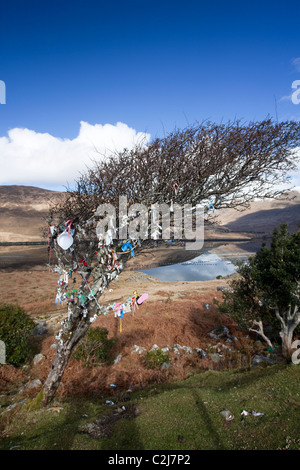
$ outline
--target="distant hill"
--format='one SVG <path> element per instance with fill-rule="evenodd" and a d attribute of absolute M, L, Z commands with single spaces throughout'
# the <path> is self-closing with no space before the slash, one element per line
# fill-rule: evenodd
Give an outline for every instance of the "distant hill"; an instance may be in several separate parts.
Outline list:
<path fill-rule="evenodd" d="M 43 240 L 42 235 L 42 229 L 45 225 L 44 219 L 47 215 L 50 201 L 62 198 L 64 193 L 30 186 L 19 186 L 0 186 L 0 242 L 8 242 L 39 241 Z M 289 201 L 280 199 L 253 202 L 247 210 L 241 212 L 234 209 L 225 209 L 215 212 L 218 220 L 222 228 L 229 232 L 250 233 L 262 232 L 265 234 L 272 234 L 273 228 L 284 222 L 288 224 L 291 231 L 297 231 L 297 225 L 300 221 L 300 193 L 296 191 L 289 193 L 295 198 Z M 213 232 L 209 235 L 213 236 Z"/>
<path fill-rule="evenodd" d="M 249 208 L 243 211 L 238 211 L 235 209 L 224 209 L 216 212 L 219 223 L 223 226 L 234 232 L 241 232 L 245 233 L 249 232 L 253 233 L 262 232 L 265 234 L 271 234 L 274 228 L 279 226 L 282 223 L 287 223 L 289 231 L 293 232 L 298 230 L 297 224 L 300 224 L 300 193 L 297 191 L 291 191 L 289 194 L 289 200 L 280 198 L 276 199 L 252 202 Z"/>
<path fill-rule="evenodd" d="M 11 242 L 34 241 L 38 241 L 42 240 L 42 229 L 45 224 L 44 219 L 47 215 L 50 201 L 54 199 L 58 199 L 62 197 L 63 193 L 30 186 L 24 186 L 11 185 L 7 186 L 0 186 L 0 242 Z"/>

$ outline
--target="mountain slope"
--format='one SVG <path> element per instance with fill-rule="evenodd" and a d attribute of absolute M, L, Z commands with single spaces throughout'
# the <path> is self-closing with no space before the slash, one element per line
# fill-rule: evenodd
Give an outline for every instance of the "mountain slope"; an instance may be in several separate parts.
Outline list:
<path fill-rule="evenodd" d="M 63 197 L 63 193 L 30 186 L 0 186 L 0 242 L 8 242 L 39 241 L 43 240 L 42 235 L 42 230 L 45 226 L 44 220 L 47 215 L 50 200 L 58 200 Z M 253 233 L 262 232 L 265 234 L 271 234 L 274 228 L 283 222 L 287 223 L 291 231 L 297 231 L 297 225 L 300 221 L 300 193 L 296 191 L 290 193 L 294 200 L 285 200 L 281 199 L 262 201 L 255 201 L 251 203 L 250 208 L 243 211 L 238 211 L 234 209 L 225 209 L 218 211 L 217 207 L 215 212 L 216 218 L 223 228 L 227 228 L 230 231 L 243 233 L 248 232 Z"/>
<path fill-rule="evenodd" d="M 50 201 L 62 197 L 62 193 L 29 186 L 0 186 L 0 242 L 42 241 L 42 230 L 45 225 L 44 219 L 47 215 Z"/>
<path fill-rule="evenodd" d="M 248 209 L 242 211 L 238 211 L 234 209 L 225 209 L 220 211 L 216 211 L 216 215 L 222 226 L 226 226 L 230 231 L 239 232 L 252 232 L 250 233 L 264 232 L 264 234 L 271 234 L 274 228 L 279 226 L 282 223 L 287 223 L 290 231 L 297 231 L 297 226 L 300 222 L 300 193 L 297 191 L 291 191 L 289 194 L 289 200 L 280 198 L 271 200 L 257 201 L 253 201 Z"/>

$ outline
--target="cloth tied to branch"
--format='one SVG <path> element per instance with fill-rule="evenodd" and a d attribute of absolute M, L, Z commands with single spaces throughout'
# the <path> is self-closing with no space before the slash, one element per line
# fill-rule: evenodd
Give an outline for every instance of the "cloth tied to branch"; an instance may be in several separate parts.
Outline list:
<path fill-rule="evenodd" d="M 131 252 L 132 258 L 135 258 L 134 251 L 131 243 L 130 242 L 126 242 L 126 243 L 122 245 L 121 250 L 124 252 L 130 250 Z"/>

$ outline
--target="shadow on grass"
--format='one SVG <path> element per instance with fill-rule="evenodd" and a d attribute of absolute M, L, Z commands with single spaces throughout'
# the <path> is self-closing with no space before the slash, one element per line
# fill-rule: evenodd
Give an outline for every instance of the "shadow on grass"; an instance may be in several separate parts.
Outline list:
<path fill-rule="evenodd" d="M 198 409 L 198 411 L 205 425 L 212 442 L 215 450 L 225 450 L 226 448 L 211 418 L 206 406 L 203 401 L 203 400 L 200 399 L 199 394 L 196 390 L 193 390 L 192 393 L 195 400 L 195 403 Z"/>
<path fill-rule="evenodd" d="M 164 408 L 154 408 L 154 412 L 158 413 L 156 422 L 147 427 L 148 421 L 147 414 L 143 418 L 143 424 L 136 422 L 136 416 L 125 414 L 119 418 L 115 419 L 116 408 L 125 406 L 127 411 L 140 404 L 147 403 L 147 399 L 158 397 L 163 394 L 171 392 L 164 399 L 166 404 L 172 397 L 172 392 L 179 391 L 183 401 L 179 411 L 182 416 L 182 422 L 177 422 L 175 429 L 178 434 L 182 423 L 189 429 L 186 412 L 191 414 L 191 426 L 196 429 L 199 425 L 200 436 L 195 436 L 195 441 L 190 442 L 190 435 L 187 441 L 186 449 L 203 447 L 218 450 L 225 450 L 227 446 L 222 436 L 222 421 L 217 418 L 219 412 L 218 408 L 209 409 L 204 401 L 202 392 L 209 390 L 217 392 L 222 384 L 221 396 L 229 393 L 235 387 L 246 387 L 286 369 L 288 364 L 276 364 L 278 365 L 254 369 L 249 372 L 231 371 L 229 377 L 222 375 L 222 371 L 214 371 L 210 374 L 204 373 L 203 380 L 200 374 L 178 383 L 169 383 L 137 391 L 127 401 L 125 393 L 120 390 L 118 394 L 99 399 L 83 397 L 79 398 L 68 398 L 61 401 L 56 399 L 53 405 L 29 414 L 20 414 L 20 419 L 24 418 L 24 427 L 18 427 L 19 434 L 2 440 L 2 448 L 53 450 L 67 450 L 83 448 L 105 450 L 142 450 L 149 447 L 147 440 L 148 433 L 166 431 L 166 436 L 173 424 L 171 410 L 164 412 Z M 94 423 L 103 417 L 107 417 L 110 425 L 109 432 L 97 438 L 91 436 L 86 433 L 83 437 L 79 429 L 82 424 Z M 178 449 L 178 443 L 175 436 L 173 442 L 161 442 L 161 449 L 168 448 Z M 114 399 L 115 407 L 104 406 L 105 399 Z M 178 394 L 174 400 L 174 412 L 178 419 Z M 60 413 L 50 409 L 56 406 L 63 408 Z M 155 401 L 147 405 L 156 407 L 160 402 Z M 188 410 L 184 405 L 187 398 Z"/>

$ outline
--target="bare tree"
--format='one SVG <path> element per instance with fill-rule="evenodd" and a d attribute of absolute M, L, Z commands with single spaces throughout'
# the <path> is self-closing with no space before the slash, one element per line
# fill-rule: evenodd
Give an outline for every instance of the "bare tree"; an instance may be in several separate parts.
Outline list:
<path fill-rule="evenodd" d="M 261 122 L 216 124 L 208 122 L 187 127 L 183 130 L 176 130 L 162 139 L 156 139 L 147 146 L 140 145 L 131 150 L 126 149 L 108 158 L 95 162 L 93 167 L 79 177 L 74 190 L 68 189 L 63 202 L 52 207 L 50 215 L 51 235 L 50 245 L 56 251 L 57 263 L 56 269 L 60 277 L 57 296 L 58 301 L 67 301 L 69 314 L 63 323 L 58 337 L 59 341 L 55 359 L 44 385 L 44 403 L 48 402 L 55 394 L 73 349 L 88 330 L 91 323 L 98 315 L 108 313 L 99 303 L 102 293 L 123 269 L 128 259 L 149 243 L 148 237 L 124 238 L 122 230 L 134 222 L 138 212 L 125 218 L 116 209 L 115 225 L 96 210 L 103 204 L 111 204 L 115 209 L 119 207 L 120 196 L 126 196 L 128 207 L 139 203 L 150 209 L 152 204 L 190 204 L 192 208 L 199 204 L 213 204 L 216 209 L 235 207 L 245 207 L 255 198 L 273 198 L 283 193 L 278 187 L 279 182 L 286 182 L 286 174 L 297 167 L 295 149 L 299 146 L 300 124 L 296 122 L 274 123 L 270 118 Z M 75 275 L 81 278 L 80 288 L 75 294 L 70 287 Z M 106 236 L 97 229 L 100 220 L 106 221 Z M 115 231 L 115 238 L 109 237 L 109 230 Z M 61 238 L 67 243 L 62 248 Z"/>

